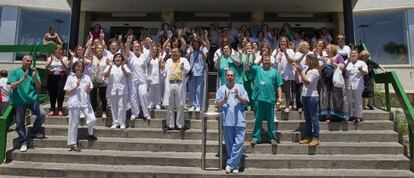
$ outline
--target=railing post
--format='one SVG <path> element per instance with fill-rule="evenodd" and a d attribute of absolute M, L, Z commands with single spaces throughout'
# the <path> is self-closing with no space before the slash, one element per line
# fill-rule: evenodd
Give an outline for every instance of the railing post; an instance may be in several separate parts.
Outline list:
<path fill-rule="evenodd" d="M 220 115 L 219 117 L 218 115 L 217 119 L 219 120 L 218 128 L 219 126 L 218 131 L 219 129 L 218 135 L 219 139 L 218 137 L 219 147 L 219 170 L 222 170 L 223 166 L 222 167 L 223 155 L 223 133 L 222 135 L 223 129 L 223 120 Z"/>
<path fill-rule="evenodd" d="M 414 134 L 412 130 L 412 128 L 408 123 L 409 139 L 409 150 L 410 154 L 409 154 L 411 162 L 412 161 L 414 160 L 414 137 L 413 133 Z"/>
<path fill-rule="evenodd" d="M 205 114 L 202 118 L 202 152 L 201 165 L 201 169 L 204 170 L 206 169 L 206 141 L 207 137 L 206 139 L 207 123 L 207 118 Z"/>
<path fill-rule="evenodd" d="M 385 87 L 385 101 L 386 109 L 389 113 L 391 110 L 391 102 L 389 88 L 389 83 L 385 82 L 387 83 L 384 83 Z"/>
<path fill-rule="evenodd" d="M 7 120 L 4 118 L 0 118 L 0 140 L 3 140 L 1 141 L 0 142 L 0 164 L 2 164 L 5 160 L 6 145 L 7 135 L 7 129 L 6 131 L 7 124 Z"/>

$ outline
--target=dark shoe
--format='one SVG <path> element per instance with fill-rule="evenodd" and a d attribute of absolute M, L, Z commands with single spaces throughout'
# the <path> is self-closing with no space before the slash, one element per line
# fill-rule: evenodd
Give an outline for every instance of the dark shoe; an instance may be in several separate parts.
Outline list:
<path fill-rule="evenodd" d="M 374 107 L 372 106 L 368 106 L 369 111 L 370 110 L 374 110 Z"/>
<path fill-rule="evenodd" d="M 355 120 L 355 117 L 348 117 L 350 118 L 346 120 L 349 121 L 351 122 Z"/>
<path fill-rule="evenodd" d="M 45 138 L 44 134 L 40 133 L 32 133 L 32 138 L 42 139 Z"/>
<path fill-rule="evenodd" d="M 89 135 L 88 138 L 88 140 L 97 140 L 97 137 L 94 135 Z"/>
<path fill-rule="evenodd" d="M 75 144 L 76 145 L 71 145 L 71 147 L 69 151 L 81 152 L 81 149 Z"/>
<path fill-rule="evenodd" d="M 252 138 L 251 145 L 251 146 L 255 146 L 257 144 L 257 140 L 253 139 Z"/>

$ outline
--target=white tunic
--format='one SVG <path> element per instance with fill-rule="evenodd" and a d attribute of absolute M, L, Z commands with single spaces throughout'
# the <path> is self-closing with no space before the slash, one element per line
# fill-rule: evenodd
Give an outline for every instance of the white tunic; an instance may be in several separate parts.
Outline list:
<path fill-rule="evenodd" d="M 127 95 L 128 93 L 127 77 L 125 76 L 122 70 L 122 68 L 124 68 L 126 72 L 130 74 L 131 72 L 127 65 L 124 64 L 124 65 L 119 66 L 119 67 L 113 64 L 109 75 L 108 88 L 107 86 L 108 95 L 112 95 L 110 96 L 117 95 Z M 106 72 L 109 70 L 109 66 L 105 69 L 105 73 Z"/>
<path fill-rule="evenodd" d="M 141 55 L 138 57 L 132 52 L 130 52 L 130 56 L 128 60 L 128 64 L 132 74 L 132 78 L 131 76 L 132 81 L 137 82 L 141 84 L 146 82 L 147 77 L 146 72 L 146 66 L 147 55 L 143 54 L 139 54 Z"/>
<path fill-rule="evenodd" d="M 70 94 L 69 93 L 69 97 L 67 101 L 68 108 L 77 108 L 88 107 L 90 104 L 89 94 L 90 93 L 86 92 L 85 87 L 89 84 L 91 89 L 92 87 L 93 89 L 93 85 L 91 80 L 89 76 L 83 74 L 80 80 L 80 84 L 76 91 Z M 78 79 L 75 74 L 72 74 L 68 76 L 66 83 L 63 90 L 67 90 L 72 89 L 77 86 L 77 81 Z"/>
<path fill-rule="evenodd" d="M 346 85 L 347 89 L 356 90 L 363 90 L 364 88 L 364 79 L 363 75 L 359 70 L 358 68 L 362 66 L 362 70 L 367 72 L 368 70 L 368 68 L 365 62 L 360 60 L 359 60 L 354 64 L 351 62 L 347 65 L 345 75 L 346 73 Z M 345 63 L 346 63 L 349 61 L 347 60 Z"/>
<path fill-rule="evenodd" d="M 285 80 L 295 80 L 295 74 L 292 66 L 288 61 L 284 53 L 280 52 L 277 51 L 280 49 L 276 49 L 272 52 L 272 56 L 275 56 L 277 53 L 277 56 L 275 57 L 277 68 L 282 76 L 282 79 Z M 287 53 L 291 59 L 295 57 L 295 52 L 291 49 L 287 49 Z"/>
<path fill-rule="evenodd" d="M 159 59 L 157 58 L 153 59 L 152 58 L 148 64 L 148 67 L 147 72 L 149 84 L 159 84 L 160 82 L 160 74 L 159 63 Z"/>

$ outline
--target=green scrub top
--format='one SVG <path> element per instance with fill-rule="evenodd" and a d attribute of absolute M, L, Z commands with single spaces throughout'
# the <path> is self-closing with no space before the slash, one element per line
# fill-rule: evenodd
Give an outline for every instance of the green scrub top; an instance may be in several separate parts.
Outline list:
<path fill-rule="evenodd" d="M 277 94 L 277 88 L 281 86 L 283 82 L 279 73 L 277 70 L 271 67 L 269 70 L 264 70 L 262 67 L 258 66 L 251 66 L 249 69 L 252 76 L 254 80 L 253 99 L 257 101 L 260 101 L 274 104 L 276 102 Z"/>
<path fill-rule="evenodd" d="M 226 70 L 228 69 L 232 69 L 234 72 L 235 70 L 235 83 L 242 84 L 243 84 L 243 80 L 242 75 L 243 73 L 242 64 L 239 67 L 235 65 L 230 57 L 227 57 L 227 58 L 223 56 L 220 60 L 220 65 L 219 70 L 221 85 L 223 85 L 227 83 L 226 76 Z M 237 59 L 238 59 L 237 57 L 233 56 L 234 57 Z M 240 60 L 239 60 L 241 63 L 243 63 Z"/>
<path fill-rule="evenodd" d="M 38 101 L 37 89 L 35 83 L 35 82 L 32 77 L 33 69 L 29 67 L 29 71 L 27 79 L 16 88 L 15 88 L 11 94 L 10 98 L 11 102 L 11 105 L 15 106 L 16 105 L 30 104 L 34 103 Z M 25 73 L 22 68 L 17 68 L 12 71 L 8 78 L 7 83 L 8 84 L 10 84 L 19 81 L 19 80 L 24 78 Z M 36 77 L 39 81 L 40 80 L 39 73 L 37 73 Z"/>

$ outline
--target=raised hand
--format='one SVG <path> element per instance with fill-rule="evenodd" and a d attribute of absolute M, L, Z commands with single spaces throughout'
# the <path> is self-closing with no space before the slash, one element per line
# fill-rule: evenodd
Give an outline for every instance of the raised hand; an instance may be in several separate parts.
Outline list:
<path fill-rule="evenodd" d="M 35 67 L 32 74 L 32 78 L 36 80 L 37 80 L 37 74 L 38 72 L 36 68 Z"/>
<path fill-rule="evenodd" d="M 75 53 L 71 50 L 69 48 L 69 52 L 70 56 L 75 56 Z"/>

